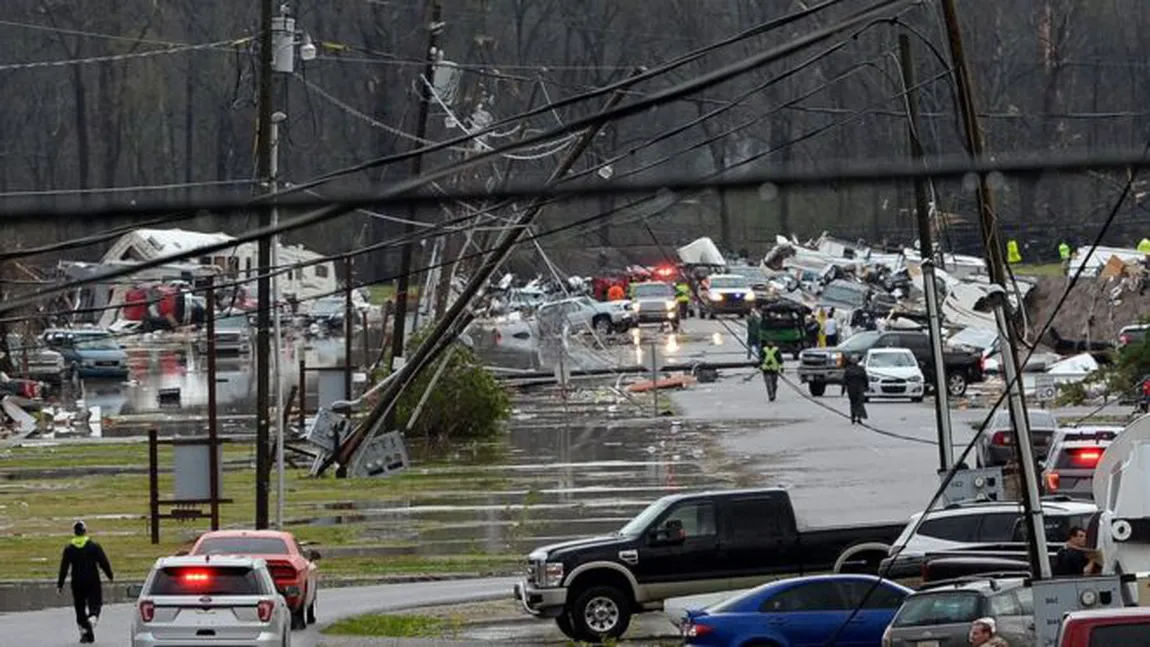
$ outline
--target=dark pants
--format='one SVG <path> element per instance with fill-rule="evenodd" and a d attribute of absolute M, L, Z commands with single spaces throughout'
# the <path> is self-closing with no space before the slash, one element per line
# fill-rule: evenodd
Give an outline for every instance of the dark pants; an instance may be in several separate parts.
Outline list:
<path fill-rule="evenodd" d="M 680 320 L 688 319 L 689 311 L 689 301 L 678 301 L 678 315 Z"/>
<path fill-rule="evenodd" d="M 92 587 L 77 588 L 73 587 L 72 592 L 77 625 L 88 635 L 93 635 L 93 629 L 88 620 L 89 615 L 99 617 L 102 605 L 102 591 L 99 585 Z"/>
<path fill-rule="evenodd" d="M 833 334 L 827 334 L 826 339 L 827 347 L 834 347 L 838 345 L 839 336 L 837 332 Z"/>
<path fill-rule="evenodd" d="M 769 401 L 776 401 L 779 374 L 774 371 L 766 371 L 762 371 L 763 379 L 767 390 Z"/>

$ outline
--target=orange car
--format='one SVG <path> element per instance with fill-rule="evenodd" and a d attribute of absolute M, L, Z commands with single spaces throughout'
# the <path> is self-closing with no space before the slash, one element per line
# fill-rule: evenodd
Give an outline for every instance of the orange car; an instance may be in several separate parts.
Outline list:
<path fill-rule="evenodd" d="M 321 557 L 317 551 L 303 549 L 291 533 L 271 530 L 238 530 L 234 531 L 214 531 L 206 533 L 199 538 L 190 551 L 189 555 L 232 555 L 259 558 L 265 561 L 279 591 L 285 598 L 290 609 L 292 629 L 302 629 L 316 621 L 316 603 L 318 592 L 317 568 L 315 562 Z"/>

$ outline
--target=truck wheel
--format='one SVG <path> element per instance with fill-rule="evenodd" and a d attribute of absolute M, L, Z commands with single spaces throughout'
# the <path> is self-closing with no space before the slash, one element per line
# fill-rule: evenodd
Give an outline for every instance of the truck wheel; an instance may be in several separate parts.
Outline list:
<path fill-rule="evenodd" d="M 824 395 L 827 386 L 825 382 L 817 382 L 813 381 L 809 383 L 809 390 L 810 394 L 814 397 L 820 397 Z"/>
<path fill-rule="evenodd" d="M 574 630 L 578 634 L 577 639 L 592 643 L 598 643 L 606 639 L 616 639 L 622 636 L 628 628 L 631 615 L 630 606 L 626 596 L 616 588 L 609 586 L 596 586 L 585 591 L 578 596 L 570 614 Z"/>
<path fill-rule="evenodd" d="M 307 625 L 305 614 L 305 610 L 301 608 L 297 611 L 291 611 L 291 631 L 306 629 Z"/>
<path fill-rule="evenodd" d="M 570 617 L 566 611 L 565 611 L 555 618 L 556 623 L 561 632 L 568 638 L 572 640 L 578 640 L 579 638 L 575 631 Z"/>
<path fill-rule="evenodd" d="M 601 315 L 594 318 L 592 322 L 593 329 L 598 335 L 605 336 L 611 332 L 612 327 L 611 318 L 605 315 Z"/>
<path fill-rule="evenodd" d="M 961 397 L 966 393 L 967 387 L 967 382 L 966 377 L 962 373 L 956 372 L 947 376 L 947 386 L 948 394 L 953 397 Z"/>
<path fill-rule="evenodd" d="M 877 574 L 882 560 L 889 552 L 891 546 L 880 542 L 863 542 L 851 546 L 843 550 L 836 560 L 833 569 L 835 573 L 845 572 L 850 573 L 858 573 Z"/>

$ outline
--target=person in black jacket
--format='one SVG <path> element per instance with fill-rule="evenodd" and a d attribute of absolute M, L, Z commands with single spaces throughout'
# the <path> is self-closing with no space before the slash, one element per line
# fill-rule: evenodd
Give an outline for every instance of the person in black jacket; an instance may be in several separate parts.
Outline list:
<path fill-rule="evenodd" d="M 1090 550 L 1087 545 L 1087 531 L 1080 527 L 1071 527 L 1070 536 L 1065 545 L 1058 550 L 1053 565 L 1053 576 L 1081 576 L 1086 574 L 1086 570 L 1090 563 Z"/>
<path fill-rule="evenodd" d="M 99 571 L 103 571 L 110 582 L 114 580 L 113 573 L 108 559 L 101 546 L 90 538 L 84 521 L 78 521 L 73 525 L 74 536 L 68 546 L 64 547 L 59 572 L 57 586 L 57 595 L 61 594 L 70 569 L 71 573 L 71 588 L 77 623 L 81 632 L 80 643 L 94 643 L 94 628 L 98 621 L 102 605 L 102 590 Z"/>

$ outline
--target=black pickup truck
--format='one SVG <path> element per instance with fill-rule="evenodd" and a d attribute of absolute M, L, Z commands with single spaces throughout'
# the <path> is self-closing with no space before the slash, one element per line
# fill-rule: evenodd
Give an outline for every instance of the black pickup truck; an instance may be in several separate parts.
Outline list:
<path fill-rule="evenodd" d="M 812 396 L 818 397 L 823 395 L 828 384 L 842 384 L 844 370 L 847 358 L 853 357 L 861 362 L 869 349 L 876 348 L 905 348 L 911 350 L 920 364 L 927 383 L 934 387 L 934 366 L 928 332 L 916 330 L 897 330 L 893 331 L 866 331 L 855 334 L 836 347 L 807 349 L 801 352 L 798 373 L 801 382 L 806 383 Z M 984 380 L 981 354 L 974 352 L 944 348 L 944 364 L 948 393 L 955 398 L 965 394 L 968 384 Z"/>
<path fill-rule="evenodd" d="M 800 529 L 787 491 L 775 488 L 672 495 L 657 500 L 614 534 L 571 541 L 538 548 L 528 556 L 526 578 L 514 587 L 514 594 L 527 612 L 539 618 L 554 619 L 564 634 L 576 641 L 596 642 L 623 635 L 634 613 L 661 609 L 664 599 L 754 586 L 780 574 L 797 574 L 828 569 L 875 572 L 880 561 L 906 524 Z"/>

